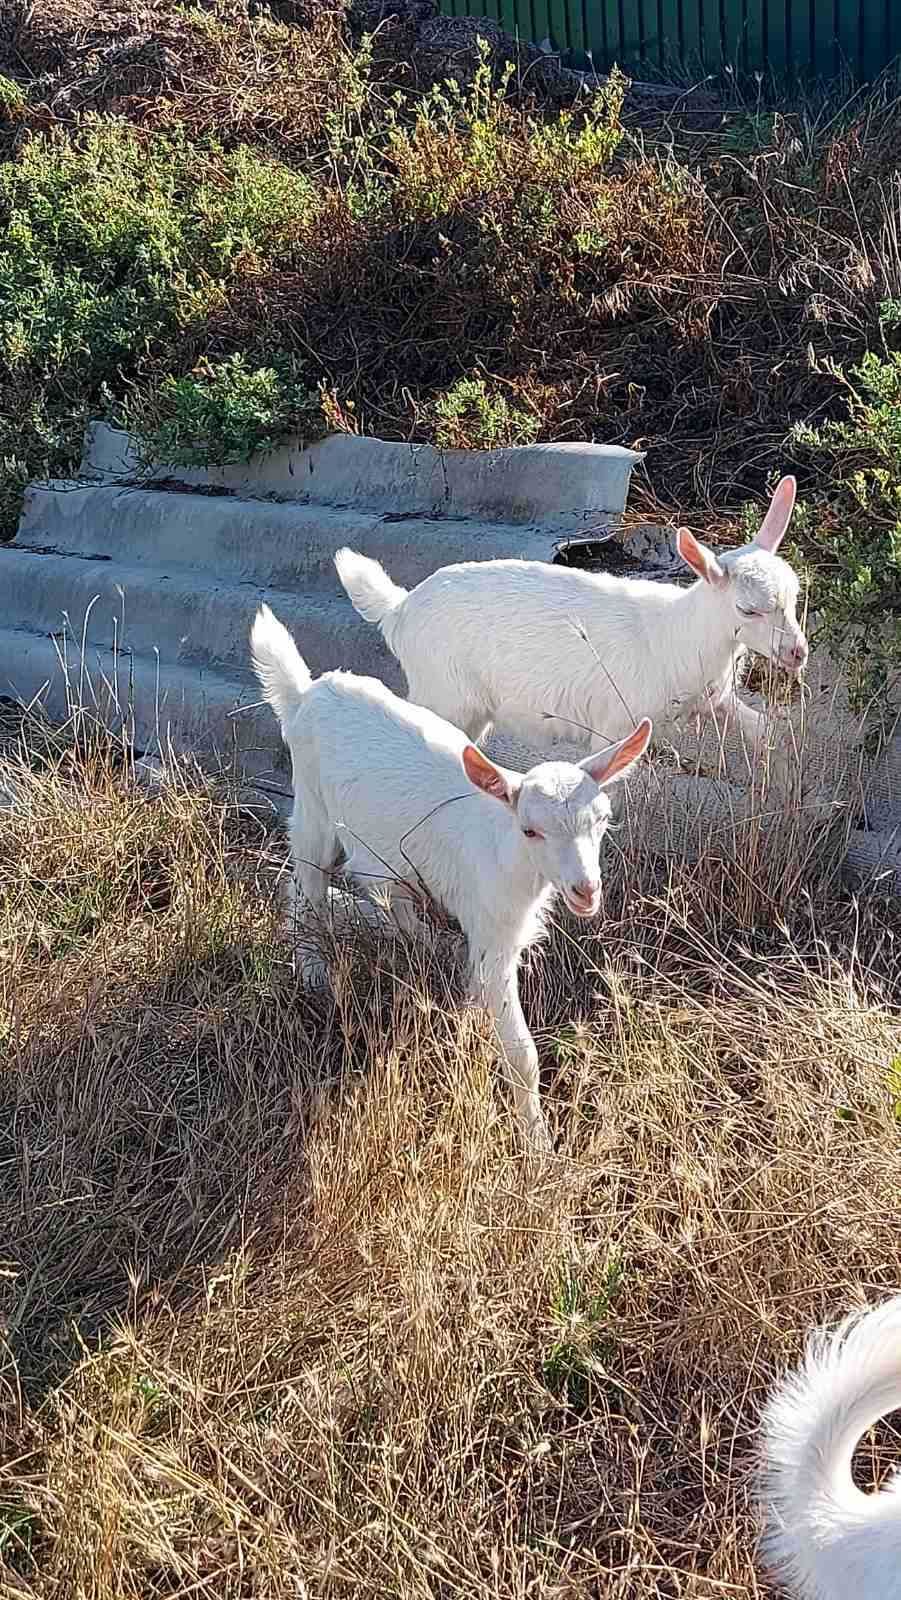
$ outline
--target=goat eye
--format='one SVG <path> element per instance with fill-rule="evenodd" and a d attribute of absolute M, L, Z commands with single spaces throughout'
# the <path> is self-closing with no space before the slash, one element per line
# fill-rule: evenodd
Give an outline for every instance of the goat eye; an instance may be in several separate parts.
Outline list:
<path fill-rule="evenodd" d="M 741 615 L 750 618 L 757 618 L 762 617 L 764 613 L 758 610 L 746 608 L 739 605 L 736 608 Z"/>
<path fill-rule="evenodd" d="M 523 830 L 523 836 L 531 840 L 537 840 L 543 837 L 537 830 L 528 828 Z"/>

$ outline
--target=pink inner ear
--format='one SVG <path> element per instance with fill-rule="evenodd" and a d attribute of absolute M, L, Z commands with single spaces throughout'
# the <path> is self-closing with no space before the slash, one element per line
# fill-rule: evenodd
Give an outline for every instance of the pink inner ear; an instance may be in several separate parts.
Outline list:
<path fill-rule="evenodd" d="M 722 571 L 715 557 L 699 543 L 687 528 L 679 528 L 677 534 L 677 548 L 681 557 L 697 576 L 710 583 L 722 576 Z"/>
<path fill-rule="evenodd" d="M 677 531 L 677 549 L 680 556 L 699 576 L 703 576 L 700 560 L 700 552 L 693 536 L 687 528 L 680 527 Z"/>
<path fill-rule="evenodd" d="M 507 786 L 500 774 L 498 773 L 488 779 L 483 786 L 485 790 L 500 799 L 505 800 L 509 798 Z"/>
<path fill-rule="evenodd" d="M 467 777 L 477 788 L 505 802 L 509 801 L 510 797 L 508 786 L 503 774 L 497 767 L 474 746 L 468 744 L 463 753 L 463 764 Z"/>
<path fill-rule="evenodd" d="M 762 549 L 774 554 L 784 536 L 794 508 L 797 488 L 794 476 L 786 476 L 780 481 L 774 492 L 764 520 L 754 542 Z"/>
<path fill-rule="evenodd" d="M 597 783 L 603 785 L 638 759 L 647 747 L 652 733 L 652 724 L 650 718 L 643 718 L 630 735 L 602 755 L 596 758 L 587 770 Z"/>

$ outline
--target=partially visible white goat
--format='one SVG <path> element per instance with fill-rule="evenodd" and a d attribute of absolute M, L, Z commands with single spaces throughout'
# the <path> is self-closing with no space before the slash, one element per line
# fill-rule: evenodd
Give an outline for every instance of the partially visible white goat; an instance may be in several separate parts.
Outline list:
<path fill-rule="evenodd" d="M 870 1312 L 850 1316 L 831 1334 L 820 1331 L 811 1338 L 802 1365 L 784 1379 L 772 1396 L 763 1416 L 763 1467 L 759 1492 L 766 1519 L 763 1556 L 773 1575 L 805 1600 L 901 1600 L 901 1481 L 896 1477 L 884 1491 L 867 1496 L 854 1485 L 851 1472 L 853 1450 L 867 1429 L 901 1405 L 901 1295 Z"/>
<path fill-rule="evenodd" d="M 410 699 L 435 711 L 479 741 L 494 722 L 512 721 L 578 740 L 582 728 L 614 741 L 635 724 L 637 713 L 650 716 L 658 728 L 688 715 L 713 717 L 724 730 L 733 721 L 755 757 L 762 748 L 767 720 L 737 698 L 736 669 L 747 648 L 771 658 L 796 675 L 807 661 L 808 645 L 796 616 L 799 582 L 791 567 L 775 554 L 790 521 L 796 490 L 794 478 L 782 478 L 754 542 L 716 556 L 683 528 L 678 533 L 678 551 L 701 581 L 688 587 L 584 572 L 539 562 L 508 560 L 456 564 L 439 569 L 409 592 L 394 584 L 379 564 L 344 547 L 334 557 L 339 577 L 358 614 L 377 625 L 405 671 Z"/>
<path fill-rule="evenodd" d="M 253 665 L 291 752 L 295 798 L 290 830 L 296 896 L 315 912 L 327 900 L 329 873 L 346 853 L 345 872 L 366 888 L 386 893 L 392 913 L 405 931 L 419 932 L 410 886 L 413 879 L 459 921 L 468 941 L 471 982 L 492 1015 L 512 1076 L 517 1115 L 531 1140 L 546 1147 L 549 1138 L 539 1099 L 537 1052 L 519 1003 L 517 969 L 522 951 L 537 937 L 555 890 L 561 892 L 568 907 L 582 919 L 596 914 L 600 898 L 599 849 L 612 809 L 601 787 L 625 772 L 647 747 L 652 727 L 646 718 L 625 740 L 580 764 L 544 763 L 522 775 L 494 765 L 459 730 L 429 711 L 397 697 L 378 681 L 341 672 L 326 673 L 314 683 L 287 630 L 264 605 L 257 614 L 251 634 Z"/>

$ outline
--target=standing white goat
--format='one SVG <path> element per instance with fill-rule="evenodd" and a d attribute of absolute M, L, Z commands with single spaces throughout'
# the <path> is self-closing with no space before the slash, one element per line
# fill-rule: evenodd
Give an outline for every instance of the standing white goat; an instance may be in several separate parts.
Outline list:
<path fill-rule="evenodd" d="M 366 888 L 383 892 L 401 929 L 419 932 L 409 884 L 412 878 L 458 920 L 468 941 L 471 982 L 493 1017 L 512 1076 L 517 1115 L 530 1139 L 545 1147 L 550 1140 L 540 1105 L 537 1050 L 520 1007 L 516 973 L 521 953 L 538 935 L 555 890 L 582 919 L 596 914 L 600 899 L 599 848 L 612 812 L 602 787 L 626 771 L 647 747 L 652 728 L 647 718 L 622 742 L 579 764 L 544 763 L 522 775 L 495 765 L 458 730 L 428 710 L 396 697 L 379 681 L 341 672 L 327 673 L 314 682 L 285 627 L 263 605 L 255 620 L 250 640 L 254 667 L 291 752 L 295 800 L 290 829 L 296 896 L 314 911 L 326 903 L 330 873 L 345 852 L 345 872 Z"/>
<path fill-rule="evenodd" d="M 759 1496 L 767 1519 L 762 1554 L 773 1575 L 806 1600 L 901 1600 L 901 1480 L 895 1478 L 883 1492 L 866 1496 L 852 1482 L 851 1459 L 859 1439 L 873 1424 L 901 1406 L 901 1295 L 873 1310 L 851 1315 L 831 1334 L 820 1331 L 811 1338 L 802 1365 L 783 1380 L 768 1403 L 763 1418 L 763 1465 Z"/>
<path fill-rule="evenodd" d="M 379 625 L 387 644 L 404 669 L 411 701 L 427 706 L 479 741 L 495 721 L 513 720 L 578 739 L 585 728 L 614 741 L 636 722 L 636 708 L 662 725 L 688 715 L 712 716 L 724 730 L 732 720 L 755 756 L 765 736 L 765 718 L 743 703 L 736 694 L 736 669 L 747 648 L 769 657 L 796 675 L 807 661 L 808 645 L 795 614 L 800 585 L 791 567 L 775 554 L 788 525 L 795 501 L 795 480 L 781 480 L 754 542 L 716 556 L 683 528 L 678 531 L 678 551 L 701 581 L 689 587 L 588 573 L 532 561 L 504 560 L 452 565 L 437 570 L 409 592 L 394 584 L 379 564 L 344 547 L 334 557 L 339 577 L 359 615 Z"/>

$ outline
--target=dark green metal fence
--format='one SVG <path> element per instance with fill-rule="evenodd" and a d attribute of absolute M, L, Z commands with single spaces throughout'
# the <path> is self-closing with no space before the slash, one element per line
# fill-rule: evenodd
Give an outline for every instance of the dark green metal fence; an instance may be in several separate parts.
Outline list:
<path fill-rule="evenodd" d="M 540 42 L 547 38 L 561 51 L 591 52 L 595 66 L 602 71 L 615 62 L 635 73 L 643 66 L 664 72 L 675 67 L 712 72 L 728 65 L 741 72 L 772 71 L 780 75 L 835 76 L 847 70 L 862 78 L 873 76 L 901 54 L 901 0 L 442 0 L 442 8 L 451 15 L 489 15 L 518 36 Z"/>

